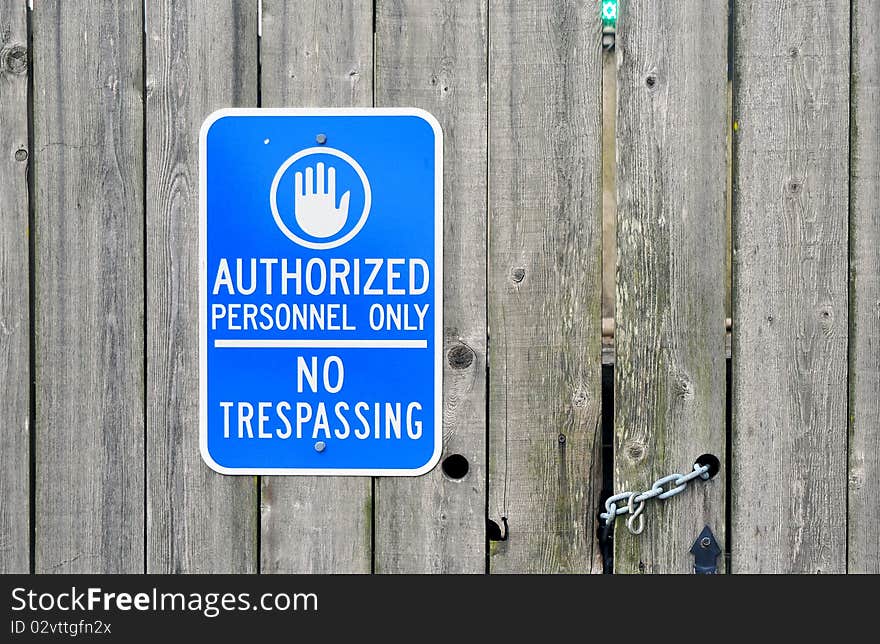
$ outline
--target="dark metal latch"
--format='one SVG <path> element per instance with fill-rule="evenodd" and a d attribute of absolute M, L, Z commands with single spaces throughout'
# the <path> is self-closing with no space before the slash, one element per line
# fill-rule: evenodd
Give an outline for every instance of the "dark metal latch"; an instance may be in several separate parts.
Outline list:
<path fill-rule="evenodd" d="M 717 558 L 721 553 L 721 549 L 713 533 L 707 524 L 702 530 L 689 551 L 694 555 L 694 574 L 717 574 Z"/>

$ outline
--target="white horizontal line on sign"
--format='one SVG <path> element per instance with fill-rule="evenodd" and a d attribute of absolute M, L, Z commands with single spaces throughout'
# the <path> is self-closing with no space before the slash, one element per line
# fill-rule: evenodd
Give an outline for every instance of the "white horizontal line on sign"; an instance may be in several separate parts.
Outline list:
<path fill-rule="evenodd" d="M 427 340 L 392 340 L 370 339 L 354 339 L 324 340 L 312 339 L 296 340 L 274 339 L 257 340 L 249 339 L 214 339 L 214 348 L 327 348 L 331 349 L 340 348 L 374 348 L 397 349 L 424 349 L 428 347 Z"/>

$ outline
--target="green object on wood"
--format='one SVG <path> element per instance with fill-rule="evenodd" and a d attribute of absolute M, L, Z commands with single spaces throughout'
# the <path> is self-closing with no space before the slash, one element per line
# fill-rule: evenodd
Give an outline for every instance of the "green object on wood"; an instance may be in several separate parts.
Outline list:
<path fill-rule="evenodd" d="M 601 15 L 603 28 L 609 28 L 616 29 L 619 12 L 619 4 L 618 0 L 603 0 L 601 7 Z"/>

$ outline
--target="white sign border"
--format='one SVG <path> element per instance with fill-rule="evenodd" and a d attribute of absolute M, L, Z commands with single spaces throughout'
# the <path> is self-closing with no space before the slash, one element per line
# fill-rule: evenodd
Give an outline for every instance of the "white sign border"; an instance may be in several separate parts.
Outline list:
<path fill-rule="evenodd" d="M 420 476 L 434 469 L 440 460 L 443 447 L 442 400 L 443 369 L 443 133 L 440 124 L 432 114 L 420 108 L 396 107 L 392 108 L 222 108 L 210 114 L 201 125 L 199 136 L 199 442 L 202 459 L 215 472 L 227 475 L 356 476 L 376 476 L 389 477 Z M 207 152 L 207 135 L 212 125 L 222 118 L 243 116 L 413 116 L 421 119 L 430 125 L 434 133 L 435 150 L 435 203 L 434 304 L 435 308 L 434 331 L 434 369 L 435 373 L 434 418 L 435 441 L 433 454 L 425 465 L 414 469 L 253 468 L 230 468 L 218 464 L 209 453 L 207 442 L 208 407 L 207 402 Z"/>

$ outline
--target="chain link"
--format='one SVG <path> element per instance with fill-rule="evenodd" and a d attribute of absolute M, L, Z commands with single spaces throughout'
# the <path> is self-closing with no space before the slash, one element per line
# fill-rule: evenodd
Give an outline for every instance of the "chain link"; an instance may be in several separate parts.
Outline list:
<path fill-rule="evenodd" d="M 646 507 L 646 502 L 655 498 L 663 500 L 670 498 L 679 494 L 687 488 L 688 483 L 698 478 L 705 480 L 710 479 L 709 465 L 702 465 L 695 463 L 693 467 L 693 471 L 685 475 L 676 473 L 659 478 L 652 484 L 650 489 L 641 493 L 633 492 L 625 492 L 614 495 L 608 498 L 605 503 L 605 511 L 599 515 L 604 521 L 607 530 L 618 515 L 629 514 L 626 522 L 628 530 L 636 536 L 644 530 L 644 517 L 643 513 Z M 669 489 L 663 490 L 666 485 L 670 485 Z"/>

